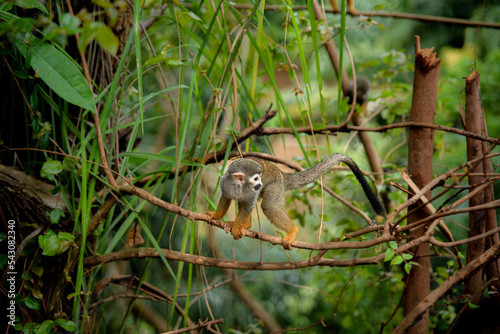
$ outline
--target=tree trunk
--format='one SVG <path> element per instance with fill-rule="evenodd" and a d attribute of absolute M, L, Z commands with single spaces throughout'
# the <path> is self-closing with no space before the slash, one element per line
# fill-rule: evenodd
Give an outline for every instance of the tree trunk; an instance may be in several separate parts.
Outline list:
<path fill-rule="evenodd" d="M 434 123 L 440 65 L 440 61 L 433 49 L 420 49 L 420 37 L 416 36 L 415 70 L 412 103 L 410 121 L 417 122 Z M 434 133 L 433 129 L 417 128 L 410 128 L 409 138 L 408 170 L 411 177 L 418 187 L 422 188 L 432 180 L 433 146 L 433 137 Z M 407 279 L 405 293 L 404 310 L 405 316 L 424 299 L 430 292 L 430 261 L 428 256 L 429 252 L 429 244 L 425 243 L 414 249 L 414 261 L 420 265 L 413 267 Z M 429 325 L 429 319 L 428 312 L 425 312 L 420 320 L 408 329 L 408 333 L 428 333 Z M 419 205 L 410 206 L 409 211 L 416 210 L 408 216 L 408 225 L 427 216 L 423 209 L 417 209 Z M 411 231 L 414 237 L 422 236 L 428 226 L 424 225 Z M 429 192 L 424 195 L 430 200 L 433 193 Z"/>

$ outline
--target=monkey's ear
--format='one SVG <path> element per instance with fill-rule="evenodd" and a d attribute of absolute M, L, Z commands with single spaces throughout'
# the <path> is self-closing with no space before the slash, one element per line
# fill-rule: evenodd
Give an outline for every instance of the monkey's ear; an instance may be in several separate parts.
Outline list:
<path fill-rule="evenodd" d="M 244 183 L 245 181 L 245 174 L 240 172 L 236 172 L 231 174 L 235 182 L 236 181 L 238 183 Z"/>

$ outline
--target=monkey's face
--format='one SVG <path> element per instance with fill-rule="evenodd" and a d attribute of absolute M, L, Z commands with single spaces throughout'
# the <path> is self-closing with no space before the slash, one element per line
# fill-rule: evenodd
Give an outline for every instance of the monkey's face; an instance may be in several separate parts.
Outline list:
<path fill-rule="evenodd" d="M 246 186 L 255 191 L 259 191 L 262 186 L 261 175 L 262 174 L 255 174 L 251 176 L 250 176 L 248 180 L 246 180 L 246 175 L 241 173 L 233 173 L 232 175 L 234 179 L 238 182 L 242 182 L 244 185 L 246 182 Z"/>
<path fill-rule="evenodd" d="M 240 159 L 233 162 L 230 166 L 227 173 L 224 177 L 221 184 L 222 191 L 226 194 L 226 196 L 232 199 L 240 201 L 251 201 L 257 198 L 263 185 L 261 176 L 262 174 L 262 167 L 253 161 L 245 159 Z"/>

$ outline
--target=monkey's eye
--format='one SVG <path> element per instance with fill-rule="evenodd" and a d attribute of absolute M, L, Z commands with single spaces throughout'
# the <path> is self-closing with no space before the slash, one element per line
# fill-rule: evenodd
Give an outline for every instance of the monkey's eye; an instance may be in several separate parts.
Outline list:
<path fill-rule="evenodd" d="M 255 191 L 259 190 L 262 187 L 261 176 L 262 175 L 256 174 L 255 175 L 251 177 L 250 182 L 253 184 L 254 188 Z"/>

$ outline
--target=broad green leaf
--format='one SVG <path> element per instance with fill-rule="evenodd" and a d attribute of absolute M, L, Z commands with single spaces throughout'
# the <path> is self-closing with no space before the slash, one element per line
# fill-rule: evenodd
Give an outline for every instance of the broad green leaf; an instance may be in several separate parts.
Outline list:
<path fill-rule="evenodd" d="M 54 256 L 58 254 L 61 254 L 67 250 L 71 244 L 75 244 L 74 243 L 75 236 L 69 233 L 65 232 L 60 232 L 56 235 L 50 228 L 45 235 L 38 238 L 39 244 L 43 251 L 42 255 L 50 256 Z"/>
<path fill-rule="evenodd" d="M 37 0 L 17 0 L 13 2 L 18 6 L 22 8 L 28 9 L 32 9 L 35 8 L 41 11 L 47 15 L 49 15 L 49 13 L 47 9 L 42 3 L 41 1 Z"/>
<path fill-rule="evenodd" d="M 59 223 L 61 217 L 64 216 L 64 212 L 60 209 L 59 208 L 50 212 L 50 220 L 52 224 L 56 224 Z"/>
<path fill-rule="evenodd" d="M 392 249 L 397 249 L 397 243 L 393 241 L 389 241 L 389 247 Z"/>
<path fill-rule="evenodd" d="M 391 267 L 393 265 L 398 265 L 402 263 L 403 262 L 403 258 L 400 256 L 398 255 L 394 257 L 390 263 Z"/>
<path fill-rule="evenodd" d="M 39 334 L 48 334 L 52 333 L 55 325 L 53 320 L 46 320 L 37 328 L 36 333 Z"/>
<path fill-rule="evenodd" d="M 40 305 L 39 301 L 33 296 L 31 295 L 27 297 L 26 297 L 24 301 L 26 306 L 27 307 L 31 309 L 38 310 L 40 310 Z"/>
<path fill-rule="evenodd" d="M 405 253 L 406 254 L 402 254 L 403 259 L 406 260 L 411 260 L 413 257 L 413 255 Z"/>
<path fill-rule="evenodd" d="M 404 267 L 406 273 L 409 274 L 410 274 L 410 273 L 412 266 L 410 263 L 406 263 Z"/>
<path fill-rule="evenodd" d="M 43 300 L 43 295 L 40 291 L 36 290 L 31 290 L 32 295 L 36 298 L 40 300 Z"/>
<path fill-rule="evenodd" d="M 68 171 L 73 171 L 78 169 L 78 160 L 74 158 L 69 157 L 65 157 L 63 160 L 63 168 Z"/>
<path fill-rule="evenodd" d="M 75 332 L 77 328 L 75 322 L 61 318 L 59 318 L 55 320 L 55 324 L 56 324 L 66 330 L 66 331 Z"/>
<path fill-rule="evenodd" d="M 94 21 L 88 24 L 85 24 L 82 28 L 82 32 L 79 43 L 79 47 L 81 50 L 85 50 L 89 43 L 95 40 L 101 47 L 107 51 L 112 54 L 116 54 L 119 44 L 118 38 L 114 34 L 110 28 L 102 23 Z"/>
<path fill-rule="evenodd" d="M 393 250 L 389 248 L 388 248 L 385 253 L 385 256 L 384 261 L 388 261 L 393 259 L 394 255 L 395 255 Z"/>
<path fill-rule="evenodd" d="M 63 170 L 63 166 L 61 162 L 57 160 L 47 160 L 42 167 L 41 172 L 42 174 L 49 175 L 55 175 L 59 173 Z"/>
<path fill-rule="evenodd" d="M 106 25 L 103 25 L 99 30 L 98 35 L 97 33 L 96 39 L 97 43 L 105 50 L 109 52 L 111 54 L 116 55 L 117 51 L 118 51 L 119 43 L 118 39 L 111 29 Z"/>
<path fill-rule="evenodd" d="M 46 43 L 38 45 L 31 45 L 29 49 L 24 43 L 16 41 L 16 45 L 24 57 L 31 57 L 30 65 L 38 75 L 55 93 L 68 102 L 88 110 L 94 110 L 93 96 L 89 86 L 84 76 L 78 67 L 71 61 L 58 49 L 51 45 Z"/>
<path fill-rule="evenodd" d="M 318 215 L 320 219 L 321 219 L 325 222 L 327 222 L 331 219 L 330 218 L 328 215 L 324 214 L 322 215 L 320 214 Z"/>
<path fill-rule="evenodd" d="M 57 236 L 57 235 L 48 233 L 44 236 L 40 235 L 38 239 L 39 243 L 39 244 L 42 249 L 43 250 L 42 255 L 49 256 L 54 256 L 56 255 L 59 248 L 59 240 Z"/>

